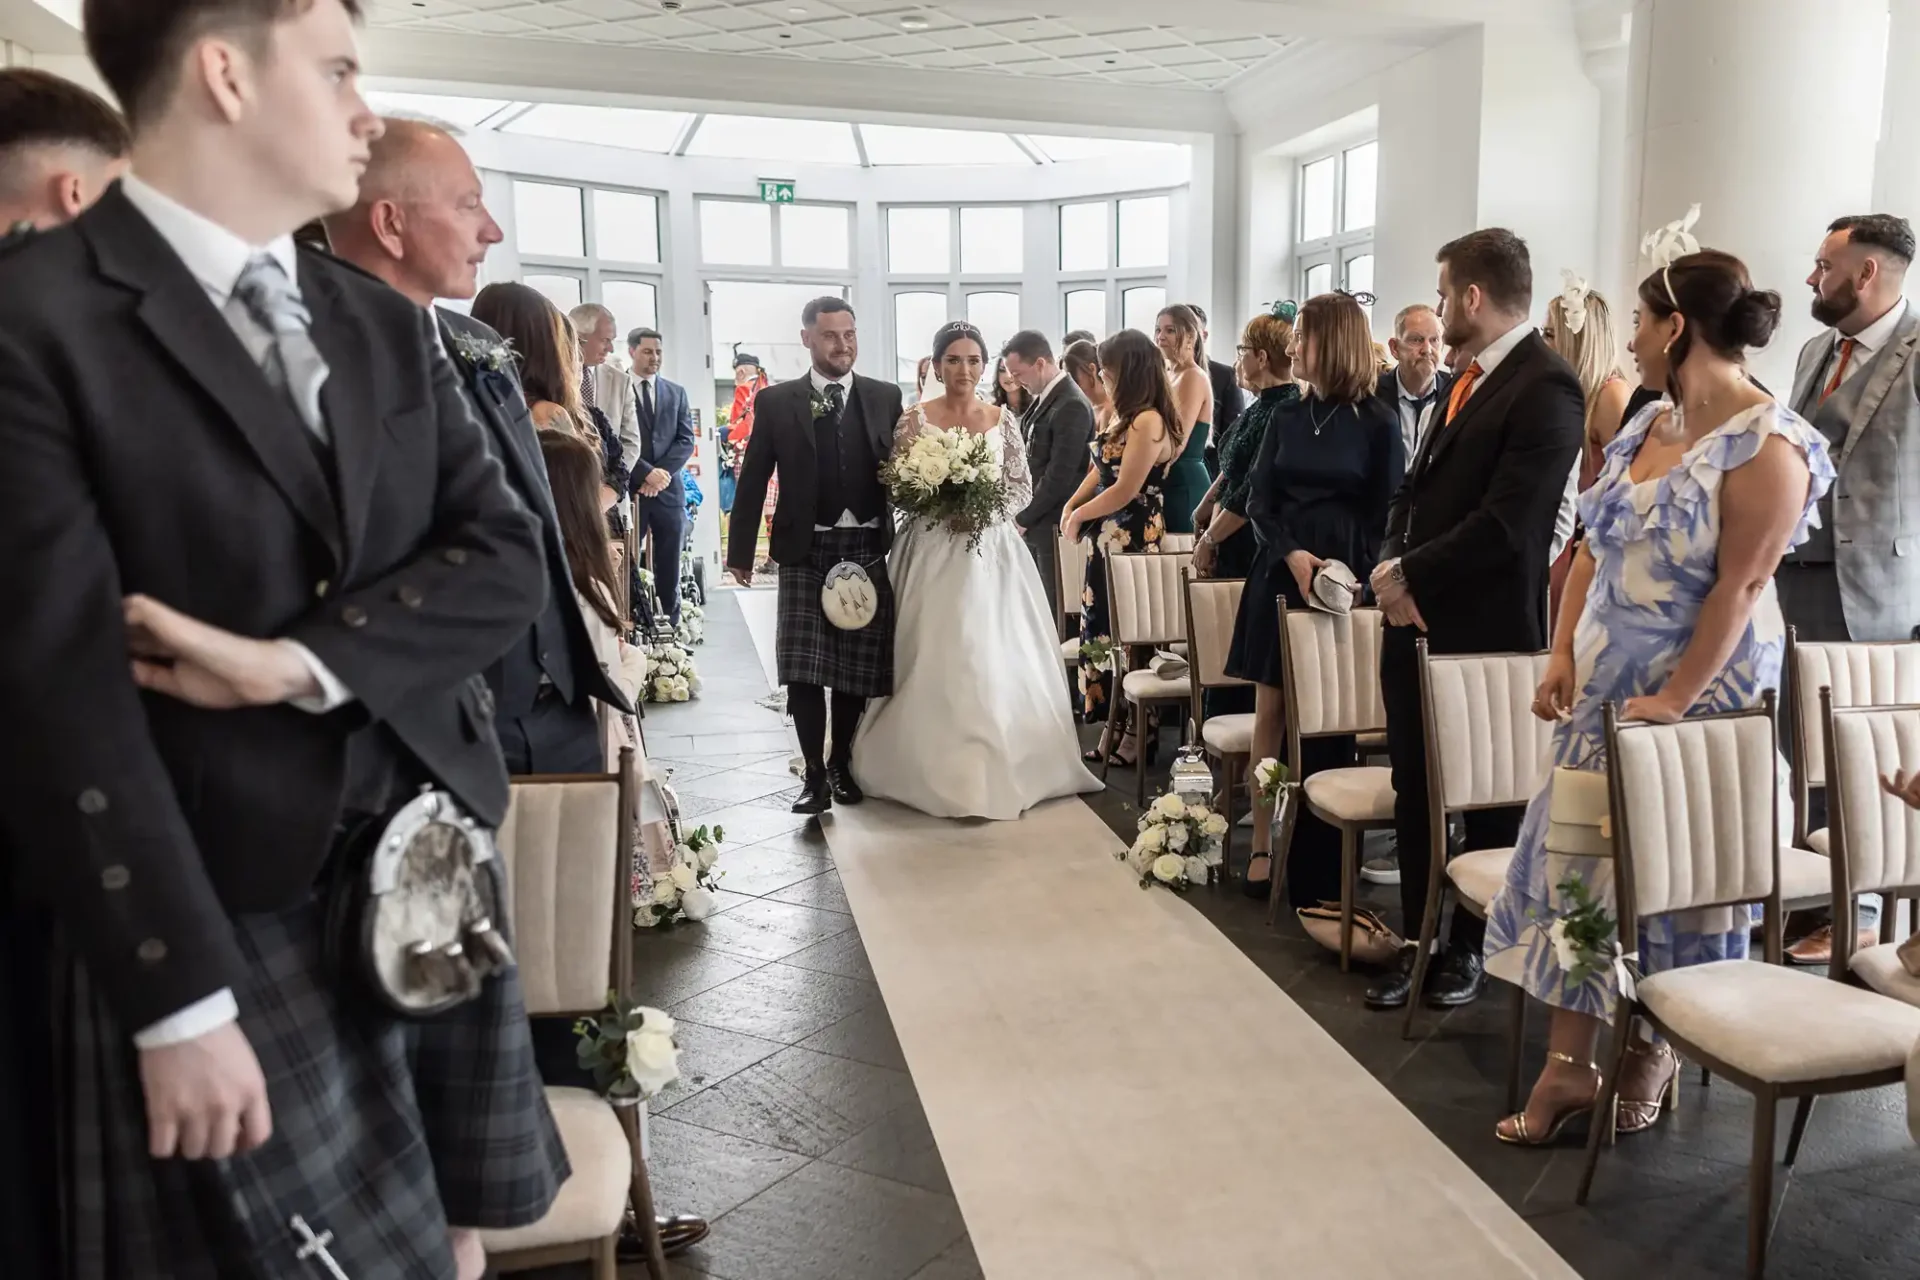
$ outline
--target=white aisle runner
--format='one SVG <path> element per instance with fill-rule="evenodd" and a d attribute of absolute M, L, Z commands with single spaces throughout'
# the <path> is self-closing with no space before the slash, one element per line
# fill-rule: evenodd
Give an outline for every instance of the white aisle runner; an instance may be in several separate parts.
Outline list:
<path fill-rule="evenodd" d="M 1119 839 L 1078 799 L 1049 804 L 1010 824 L 935 820 L 880 801 L 835 811 L 823 823 L 852 911 L 988 1280 L 1309 1280 L 1411 1274 L 1430 1280 L 1574 1279 L 1577 1275 L 1504 1203 L 1200 914 L 1167 891 L 1144 891 L 1112 856 Z M 758 640 L 770 649 L 770 608 L 751 596 L 741 601 Z M 1255 1082 L 1267 1082 L 1270 1102 L 1247 1105 Z"/>

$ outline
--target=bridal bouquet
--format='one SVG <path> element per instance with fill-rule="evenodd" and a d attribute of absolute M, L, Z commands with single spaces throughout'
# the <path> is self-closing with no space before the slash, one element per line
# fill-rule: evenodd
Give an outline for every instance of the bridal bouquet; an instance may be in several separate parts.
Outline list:
<path fill-rule="evenodd" d="M 677 640 L 667 640 L 649 644 L 646 648 L 647 665 L 645 686 L 643 693 L 645 700 L 658 703 L 684 702 L 700 693 L 701 683 L 690 654 Z"/>
<path fill-rule="evenodd" d="M 675 923 L 683 919 L 701 921 L 711 916 L 718 905 L 714 873 L 724 836 L 722 828 L 701 826 L 677 839 L 669 869 L 652 877 L 650 886 L 639 867 L 635 869 L 632 888 L 636 926 L 646 928 Z"/>
<path fill-rule="evenodd" d="M 955 532 L 968 534 L 968 550 L 977 550 L 984 533 L 1000 516 L 1006 495 L 999 461 L 985 436 L 960 429 L 929 428 L 916 437 L 903 452 L 897 451 L 881 469 L 893 505 L 931 528 L 944 524 Z"/>
<path fill-rule="evenodd" d="M 1223 839 L 1229 829 L 1225 818 L 1202 804 L 1187 802 L 1171 791 L 1159 797 L 1139 820 L 1137 837 L 1131 848 L 1115 855 L 1139 876 L 1140 886 L 1146 889 L 1157 883 L 1179 892 L 1207 883 L 1214 868 L 1223 863 Z"/>

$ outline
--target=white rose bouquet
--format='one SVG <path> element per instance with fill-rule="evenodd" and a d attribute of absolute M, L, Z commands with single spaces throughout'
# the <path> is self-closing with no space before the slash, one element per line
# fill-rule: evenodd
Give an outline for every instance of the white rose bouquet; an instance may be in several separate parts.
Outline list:
<path fill-rule="evenodd" d="M 705 637 L 704 610 L 700 605 L 686 601 L 682 606 L 680 619 L 675 632 L 675 640 L 681 647 L 689 647 L 704 643 Z"/>
<path fill-rule="evenodd" d="M 680 1077 L 674 1021 L 663 1011 L 649 1007 L 624 1005 L 616 992 L 608 992 L 607 1008 L 596 1017 L 578 1020 L 575 1025 L 579 1066 L 593 1074 L 596 1087 L 604 1096 L 616 1099 L 651 1099 Z"/>
<path fill-rule="evenodd" d="M 718 878 L 715 871 L 724 835 L 723 829 L 701 826 L 680 837 L 675 844 L 671 866 L 666 871 L 648 878 L 641 867 L 635 869 L 632 893 L 637 928 L 672 924 L 682 920 L 702 921 L 711 916 L 719 904 L 714 888 Z"/>
<path fill-rule="evenodd" d="M 968 550 L 977 550 L 984 532 L 1001 516 L 1006 496 L 1000 463 L 985 436 L 960 429 L 928 428 L 888 460 L 881 472 L 893 505 L 930 528 L 943 524 L 955 532 L 968 534 Z"/>
<path fill-rule="evenodd" d="M 642 692 L 645 700 L 657 703 L 684 702 L 700 694 L 701 683 L 690 654 L 677 640 L 663 640 L 646 646 L 647 665 L 645 685 Z"/>
<path fill-rule="evenodd" d="M 1137 838 L 1130 848 L 1116 855 L 1138 876 L 1142 889 L 1158 884 L 1179 892 L 1207 883 L 1223 859 L 1223 840 L 1228 828 L 1225 818 L 1203 804 L 1187 802 L 1171 791 L 1159 797 L 1139 819 Z"/>

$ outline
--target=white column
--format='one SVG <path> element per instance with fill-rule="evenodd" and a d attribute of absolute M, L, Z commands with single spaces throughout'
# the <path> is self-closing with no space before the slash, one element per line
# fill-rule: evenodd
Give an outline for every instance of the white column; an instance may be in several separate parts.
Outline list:
<path fill-rule="evenodd" d="M 1599 93 L 1599 113 L 1596 250 L 1590 284 L 1608 298 L 1622 339 L 1631 304 L 1622 302 L 1630 296 L 1635 283 L 1631 246 L 1639 234 L 1629 223 L 1638 217 L 1639 209 L 1629 193 L 1627 145 L 1628 117 L 1628 48 L 1626 43 L 1588 52 L 1585 59 L 1586 73 Z"/>
<path fill-rule="evenodd" d="M 1920 0 L 1890 0 L 1886 78 L 1873 197 L 1874 209 L 1920 221 L 1920 75 L 1914 74 L 1920 67 Z"/>
<path fill-rule="evenodd" d="M 1693 202 L 1704 207 L 1696 232 L 1703 243 L 1741 256 L 1760 287 L 1777 289 L 1787 301 L 1787 322 L 1772 346 L 1754 360 L 1757 374 L 1771 387 L 1787 386 L 1797 348 L 1818 328 L 1808 313 L 1803 282 L 1826 226 L 1837 216 L 1865 211 L 1871 206 L 1885 58 L 1887 0 L 1743 0 L 1736 10 L 1721 0 L 1639 0 L 1633 17 L 1630 68 L 1629 176 L 1638 189 L 1632 235 L 1680 217 Z M 1814 49 L 1822 66 L 1847 69 L 1841 74 L 1810 75 L 1808 57 Z"/>

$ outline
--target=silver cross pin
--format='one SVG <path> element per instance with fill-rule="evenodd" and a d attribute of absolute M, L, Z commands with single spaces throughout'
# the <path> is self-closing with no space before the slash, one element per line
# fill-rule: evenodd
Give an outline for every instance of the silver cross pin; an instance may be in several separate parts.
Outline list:
<path fill-rule="evenodd" d="M 323 1231 L 316 1234 L 302 1216 L 295 1214 L 290 1221 L 291 1230 L 303 1241 L 295 1256 L 303 1262 L 317 1257 L 332 1280 L 350 1280 L 328 1251 L 327 1246 L 333 1243 L 334 1237 L 332 1231 Z"/>

